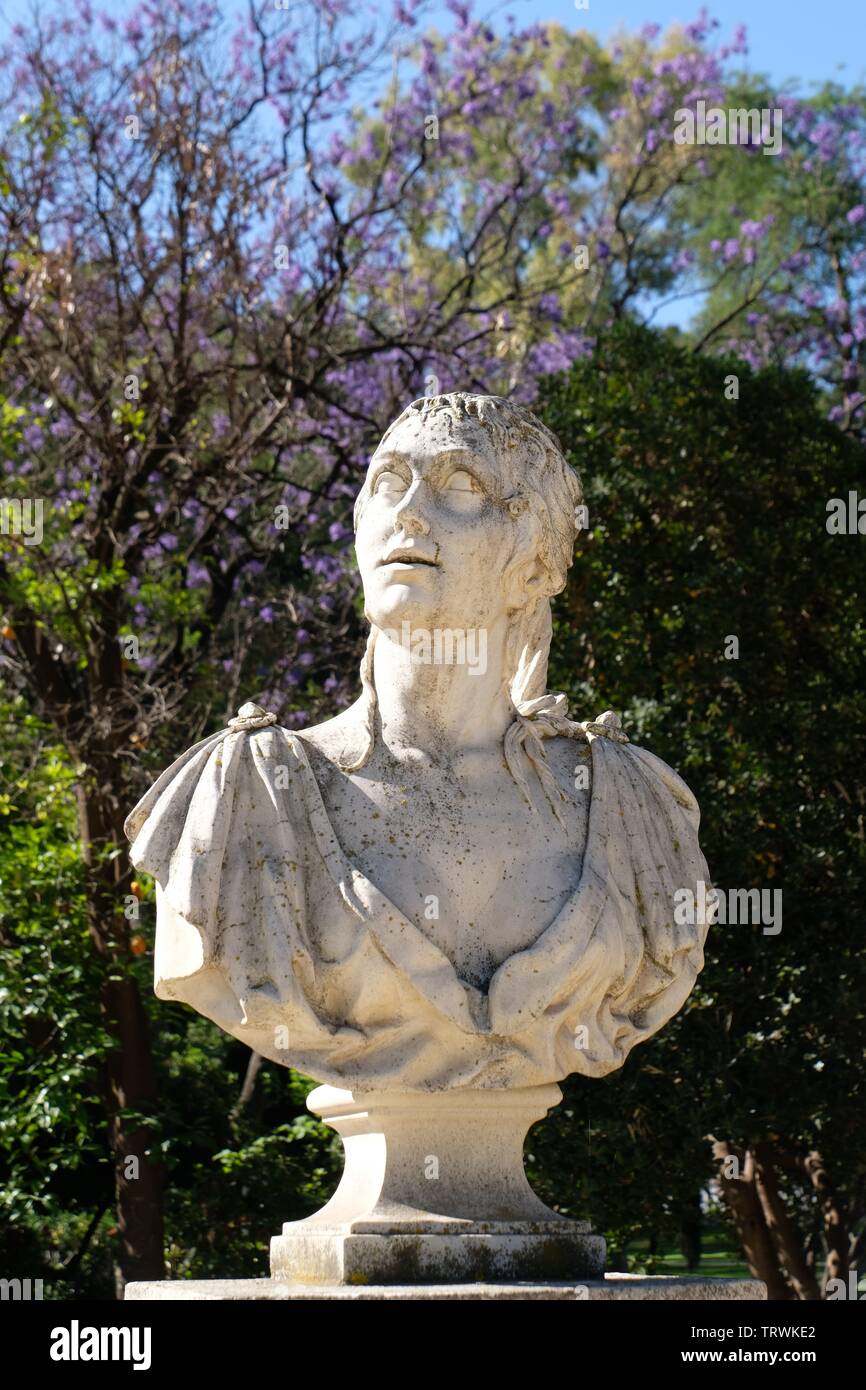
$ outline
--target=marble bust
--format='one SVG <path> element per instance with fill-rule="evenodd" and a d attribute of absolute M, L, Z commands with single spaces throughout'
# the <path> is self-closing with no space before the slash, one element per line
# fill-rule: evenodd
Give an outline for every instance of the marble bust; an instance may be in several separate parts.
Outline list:
<path fill-rule="evenodd" d="M 683 781 L 662 760 L 630 743 L 613 712 L 581 723 L 569 718 L 565 696 L 546 691 L 552 597 L 563 589 L 573 553 L 583 492 L 556 439 L 529 411 L 503 398 L 457 393 L 414 401 L 390 427 L 373 455 L 355 507 L 356 547 L 370 632 L 361 668 L 361 695 L 350 708 L 313 728 L 291 733 L 251 702 L 223 729 L 186 751 L 157 781 L 127 818 L 132 862 L 157 879 L 156 993 L 185 1002 L 266 1057 L 333 1086 L 365 1091 L 435 1092 L 544 1086 L 575 1072 L 599 1077 L 622 1065 L 632 1046 L 654 1034 L 683 1004 L 702 965 L 706 922 L 675 922 L 674 894 L 710 877 L 698 844 L 698 805 Z"/>

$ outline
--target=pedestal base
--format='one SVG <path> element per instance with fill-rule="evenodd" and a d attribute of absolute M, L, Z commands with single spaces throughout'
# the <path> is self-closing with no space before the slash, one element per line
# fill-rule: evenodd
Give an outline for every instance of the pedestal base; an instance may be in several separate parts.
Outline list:
<path fill-rule="evenodd" d="M 766 1301 L 766 1284 L 752 1279 L 701 1279 L 672 1276 L 655 1277 L 611 1273 L 604 1278 L 579 1284 L 563 1282 L 531 1283 L 349 1286 L 345 1285 L 299 1285 L 269 1279 L 141 1282 L 126 1285 L 126 1301 L 213 1301 L 338 1301 L 385 1300 L 410 1301 L 426 1300 L 457 1301 L 632 1301 L 636 1300 L 693 1301 Z"/>
<path fill-rule="evenodd" d="M 524 1089 L 427 1093 L 384 1092 L 357 1094 L 323 1085 L 312 1092 L 306 1103 L 342 1136 L 347 1157 L 340 1185 L 329 1203 L 307 1220 L 287 1223 L 271 1243 L 271 1278 L 142 1282 L 127 1285 L 126 1300 L 308 1301 L 313 1300 L 720 1300 L 766 1299 L 766 1285 L 751 1279 L 701 1279 L 673 1276 L 604 1275 L 605 1241 L 591 1233 L 588 1223 L 565 1218 L 545 1206 L 531 1190 L 523 1169 L 523 1142 L 528 1129 L 562 1099 L 558 1086 L 552 1085 Z"/>
<path fill-rule="evenodd" d="M 605 1241 L 590 1233 L 588 1223 L 570 1220 L 547 1208 L 531 1190 L 523 1169 L 523 1143 L 528 1129 L 562 1099 L 558 1085 L 522 1089 L 425 1093 L 385 1092 L 358 1094 L 324 1085 L 311 1092 L 306 1103 L 340 1134 L 347 1154 L 344 1173 L 335 1195 L 323 1209 L 304 1221 L 287 1223 L 271 1243 L 271 1278 L 288 1284 L 433 1285 L 495 1281 L 574 1281 L 601 1277 L 604 1271 Z"/>
<path fill-rule="evenodd" d="M 438 1229 L 431 1223 L 409 1222 L 372 1228 L 369 1223 L 354 1223 L 347 1233 L 287 1233 L 271 1240 L 272 1277 L 309 1283 L 362 1285 L 389 1284 L 471 1283 L 477 1281 L 564 1280 L 603 1275 L 605 1240 L 579 1231 L 563 1231 L 563 1222 L 492 1223 L 487 1229 L 470 1222 Z"/>

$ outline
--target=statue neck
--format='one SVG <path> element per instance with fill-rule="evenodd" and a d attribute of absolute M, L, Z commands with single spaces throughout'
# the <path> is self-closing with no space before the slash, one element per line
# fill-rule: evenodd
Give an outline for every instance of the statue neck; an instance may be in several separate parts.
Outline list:
<path fill-rule="evenodd" d="M 373 680 L 376 691 L 382 741 L 395 757 L 425 754 L 438 761 L 455 752 L 489 751 L 501 745 L 504 734 L 516 715 L 509 693 L 505 659 L 507 646 L 508 624 L 505 618 L 483 629 L 414 629 L 406 622 L 395 628 L 377 631 L 373 655 Z"/>

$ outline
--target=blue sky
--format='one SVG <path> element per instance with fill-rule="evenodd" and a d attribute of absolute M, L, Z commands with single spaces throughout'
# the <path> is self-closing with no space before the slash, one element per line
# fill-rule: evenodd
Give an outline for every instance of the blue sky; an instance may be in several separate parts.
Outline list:
<path fill-rule="evenodd" d="M 729 37 L 738 23 L 746 24 L 749 36 L 748 66 L 755 71 L 767 73 L 779 83 L 798 77 L 804 96 L 810 90 L 809 83 L 835 79 L 849 85 L 866 80 L 866 0 L 765 0 L 706 0 L 710 15 L 721 22 L 720 34 Z M 555 20 L 567 27 L 587 28 L 604 39 L 622 26 L 634 31 L 647 21 L 667 25 L 694 20 L 701 7 L 701 0 L 590 0 L 590 10 L 575 10 L 574 0 L 497 0 L 497 4 L 480 7 L 491 13 L 512 13 L 518 21 Z M 447 15 L 445 7 L 436 7 L 440 14 Z"/>
<path fill-rule="evenodd" d="M 866 0 L 768 0 L 707 0 L 710 13 L 721 22 L 723 33 L 730 35 L 740 21 L 747 25 L 750 43 L 749 65 L 754 71 L 766 72 L 779 83 L 798 77 L 803 94 L 808 94 L 811 84 L 834 78 L 849 85 L 866 80 Z M 519 23 L 555 20 L 567 27 L 588 28 L 604 39 L 622 25 L 632 30 L 651 20 L 665 27 L 672 22 L 695 19 L 701 0 L 589 0 L 589 10 L 576 10 L 574 0 L 480 0 L 475 11 L 495 18 L 511 12 Z M 32 0 L 0 0 L 0 33 L 7 22 L 26 21 L 32 10 Z M 107 8 L 115 15 L 134 12 L 134 0 L 110 0 L 106 5 L 94 0 L 94 9 Z M 451 17 L 444 4 L 436 0 L 429 14 L 438 27 L 451 28 Z M 39 0 L 43 13 L 72 8 L 67 0 Z M 390 0 L 381 0 L 381 10 L 390 9 Z M 240 7 L 240 0 L 228 0 L 233 5 Z"/>

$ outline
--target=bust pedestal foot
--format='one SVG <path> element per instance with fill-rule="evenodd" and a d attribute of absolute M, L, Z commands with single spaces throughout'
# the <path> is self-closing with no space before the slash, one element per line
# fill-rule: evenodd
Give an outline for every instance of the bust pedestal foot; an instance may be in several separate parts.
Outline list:
<path fill-rule="evenodd" d="M 545 1206 L 530 1188 L 523 1168 L 523 1143 L 528 1130 L 562 1099 L 558 1085 L 507 1090 L 452 1090 L 443 1092 L 351 1091 L 321 1085 L 308 1096 L 307 1106 L 341 1135 L 346 1157 L 344 1173 L 335 1195 L 318 1213 L 302 1221 L 286 1223 L 271 1243 L 271 1278 L 292 1283 L 397 1285 L 598 1279 L 604 1271 L 605 1241 L 590 1233 L 589 1224 L 562 1217 Z"/>

